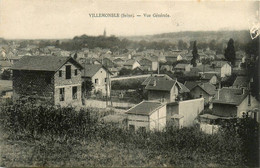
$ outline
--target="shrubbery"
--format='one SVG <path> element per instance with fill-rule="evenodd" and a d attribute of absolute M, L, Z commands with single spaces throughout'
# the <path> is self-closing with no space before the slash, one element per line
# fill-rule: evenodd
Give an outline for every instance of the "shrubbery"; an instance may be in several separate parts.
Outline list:
<path fill-rule="evenodd" d="M 101 141 L 105 143 L 113 143 L 119 148 L 133 149 L 145 151 L 147 159 L 151 161 L 155 159 L 160 162 L 172 165 L 187 166 L 214 164 L 232 166 L 243 166 L 246 160 L 244 153 L 245 145 L 252 141 L 245 141 L 245 136 L 251 135 L 255 135 L 255 130 L 250 132 L 246 127 L 239 126 L 239 131 L 234 131 L 238 128 L 230 126 L 222 129 L 218 134 L 210 135 L 204 134 L 196 127 L 179 129 L 169 128 L 162 132 L 132 132 L 113 125 L 99 122 L 100 118 L 108 114 L 107 112 L 99 112 L 94 109 L 82 109 L 78 111 L 71 107 L 64 107 L 66 108 L 47 106 L 37 106 L 30 104 L 2 106 L 0 112 L 1 122 L 1 126 L 8 135 L 8 138 L 14 140 L 32 140 L 44 138 L 48 138 L 54 142 L 67 144 L 72 148 L 75 144 L 83 142 L 88 144 L 93 142 L 97 142 Z"/>

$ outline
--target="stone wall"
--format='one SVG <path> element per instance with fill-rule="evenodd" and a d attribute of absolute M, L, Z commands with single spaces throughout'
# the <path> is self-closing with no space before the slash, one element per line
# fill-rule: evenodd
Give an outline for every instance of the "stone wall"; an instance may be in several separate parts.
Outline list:
<path fill-rule="evenodd" d="M 46 101 L 53 104 L 54 102 L 54 96 L 53 98 L 54 92 L 54 80 L 53 76 L 54 72 L 34 71 L 23 71 L 13 70 L 13 95 L 14 101 L 23 100 L 29 100 L 42 101 Z"/>

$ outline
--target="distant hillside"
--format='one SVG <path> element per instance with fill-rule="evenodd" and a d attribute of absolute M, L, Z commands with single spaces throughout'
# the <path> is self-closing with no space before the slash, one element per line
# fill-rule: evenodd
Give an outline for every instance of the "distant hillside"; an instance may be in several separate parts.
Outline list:
<path fill-rule="evenodd" d="M 236 41 L 243 43 L 249 42 L 251 40 L 250 35 L 248 30 L 242 30 L 240 31 L 192 31 L 176 32 L 166 33 L 153 35 L 141 36 L 136 36 L 120 37 L 122 38 L 126 38 L 130 40 L 137 41 L 145 40 L 148 41 L 164 41 L 176 43 L 179 41 L 177 40 L 182 40 L 187 42 L 196 40 L 199 42 L 210 42 L 211 40 L 215 40 L 218 42 L 227 41 L 231 38 L 232 38 Z"/>

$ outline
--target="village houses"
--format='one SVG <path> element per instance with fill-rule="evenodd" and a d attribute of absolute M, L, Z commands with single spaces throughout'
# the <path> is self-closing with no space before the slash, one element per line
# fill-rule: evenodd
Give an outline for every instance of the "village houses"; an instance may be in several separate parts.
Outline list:
<path fill-rule="evenodd" d="M 12 68 L 13 72 L 13 97 L 14 101 L 30 100 L 38 102 L 46 102 L 50 104 L 57 105 L 81 104 L 81 72 L 83 68 L 77 61 L 70 57 L 41 56 L 24 56 L 18 62 L 14 64 Z"/>
<path fill-rule="evenodd" d="M 106 96 L 110 97 L 111 86 L 110 75 L 111 77 L 111 72 L 101 64 L 83 64 L 84 70 L 81 74 L 83 81 L 83 89 L 84 87 L 84 81 L 86 80 L 90 80 L 93 84 L 92 94 L 96 94 L 101 93 L 102 96 Z"/>

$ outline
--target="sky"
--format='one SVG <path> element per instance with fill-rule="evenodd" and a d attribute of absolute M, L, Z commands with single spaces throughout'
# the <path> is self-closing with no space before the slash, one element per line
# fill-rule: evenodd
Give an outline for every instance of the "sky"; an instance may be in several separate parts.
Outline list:
<path fill-rule="evenodd" d="M 125 0 L 121 1 L 113 0 L 34 0 L 0 0 L 0 37 L 8 39 L 39 39 L 72 38 L 83 34 L 90 35 L 102 35 L 106 28 L 107 35 L 126 36 L 147 35 L 171 32 L 185 31 L 232 30 L 249 30 L 251 21 L 256 18 L 259 7 L 259 2 L 249 1 L 212 1 L 171 1 L 169 0 L 165 1 L 153 0 L 155 1 L 141 0 Z M 88 15 L 92 13 L 116 13 L 123 14 L 141 15 L 141 17 L 127 18 L 112 18 L 100 17 L 92 18 Z M 150 14 L 159 13 L 171 15 L 168 17 L 162 17 L 158 18 L 154 17 L 148 18 L 143 17 L 143 13 Z"/>

